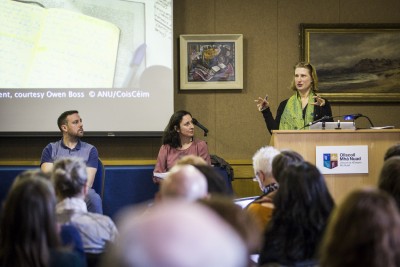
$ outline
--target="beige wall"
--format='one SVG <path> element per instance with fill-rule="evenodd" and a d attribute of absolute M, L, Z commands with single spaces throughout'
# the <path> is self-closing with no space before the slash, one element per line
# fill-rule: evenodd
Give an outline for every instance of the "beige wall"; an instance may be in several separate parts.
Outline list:
<path fill-rule="evenodd" d="M 207 140 L 210 152 L 228 160 L 250 160 L 256 149 L 269 143 L 270 135 L 267 131 L 261 116 L 255 107 L 253 100 L 268 93 L 273 112 L 279 103 L 292 93 L 287 89 L 292 75 L 292 66 L 299 58 L 299 23 L 400 23 L 400 0 L 329 0 L 317 1 L 305 0 L 301 1 L 283 0 L 174 0 L 174 52 L 175 74 L 175 109 L 187 109 L 210 131 L 207 138 L 203 138 L 201 129 L 197 130 L 197 136 Z M 178 39 L 180 34 L 244 34 L 244 90 L 189 92 L 179 90 Z M 140 159 L 155 160 L 161 142 L 159 138 L 119 137 L 85 138 L 85 140 L 97 146 L 101 157 L 106 160 L 135 160 Z M 400 118 L 393 114 L 400 114 L 400 103 L 354 103 L 338 104 L 334 103 L 333 114 L 362 113 L 369 116 L 375 124 L 400 126 Z M 9 160 L 39 160 L 42 148 L 49 142 L 57 138 L 51 137 L 20 138 L 0 138 L 0 161 Z"/>
<path fill-rule="evenodd" d="M 180 34 L 233 34 L 240 33 L 244 35 L 244 89 L 240 91 L 231 91 L 225 92 L 217 91 L 193 93 L 178 90 L 178 75 L 175 76 L 177 92 L 175 105 L 176 109 L 184 108 L 190 110 L 195 117 L 210 129 L 208 140 L 210 151 L 228 159 L 249 159 L 257 148 L 269 143 L 270 136 L 266 129 L 261 115 L 257 112 L 253 100 L 268 93 L 274 113 L 280 101 L 290 96 L 291 92 L 288 88 L 292 75 L 292 67 L 299 59 L 299 23 L 400 23 L 400 0 L 353 0 L 349 1 L 331 0 L 318 1 L 268 0 L 186 0 L 184 1 L 175 1 L 174 13 L 174 34 L 178 39 Z M 388 116 L 388 114 L 400 114 L 400 103 L 385 104 L 377 103 L 333 103 L 333 114 L 360 113 L 367 115 L 376 125 L 393 125 L 400 128 L 400 120 L 398 116 Z M 360 126 L 367 127 L 363 125 L 363 120 L 359 119 Z M 178 62 L 176 56 L 176 67 Z"/>

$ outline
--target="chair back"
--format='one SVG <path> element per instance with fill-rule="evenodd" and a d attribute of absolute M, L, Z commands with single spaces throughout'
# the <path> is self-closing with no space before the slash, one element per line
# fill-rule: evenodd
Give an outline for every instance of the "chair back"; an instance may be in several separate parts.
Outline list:
<path fill-rule="evenodd" d="M 103 198 L 104 186 L 105 171 L 104 166 L 100 158 L 98 160 L 98 165 L 97 170 L 94 181 L 92 187 L 96 192 L 96 193 L 100 195 L 101 198 Z"/>

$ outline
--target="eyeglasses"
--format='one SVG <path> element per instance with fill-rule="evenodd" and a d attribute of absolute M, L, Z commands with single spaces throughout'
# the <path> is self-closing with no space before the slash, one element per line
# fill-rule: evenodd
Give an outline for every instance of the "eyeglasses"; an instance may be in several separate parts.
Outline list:
<path fill-rule="evenodd" d="M 258 182 L 259 180 L 259 176 L 258 172 L 256 172 L 255 177 L 254 177 L 251 179 L 255 182 Z"/>

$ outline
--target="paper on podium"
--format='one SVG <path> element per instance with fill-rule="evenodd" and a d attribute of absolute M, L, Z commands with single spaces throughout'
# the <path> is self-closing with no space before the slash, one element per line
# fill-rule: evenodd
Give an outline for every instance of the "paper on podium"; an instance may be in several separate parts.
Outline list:
<path fill-rule="evenodd" d="M 381 126 L 379 127 L 370 127 L 370 129 L 394 129 L 394 126 Z"/>
<path fill-rule="evenodd" d="M 156 172 L 153 172 L 153 176 L 158 178 L 165 179 L 165 177 L 170 173 L 168 172 L 160 173 Z"/>

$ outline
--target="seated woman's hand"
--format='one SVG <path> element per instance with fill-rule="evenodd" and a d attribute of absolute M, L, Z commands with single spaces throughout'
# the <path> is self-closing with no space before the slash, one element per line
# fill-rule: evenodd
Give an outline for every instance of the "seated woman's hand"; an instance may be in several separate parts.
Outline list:
<path fill-rule="evenodd" d="M 268 96 L 267 94 L 265 98 L 258 97 L 258 99 L 254 100 L 257 104 L 257 107 L 260 112 L 268 108 L 269 106 L 269 102 L 267 101 L 268 97 Z"/>

